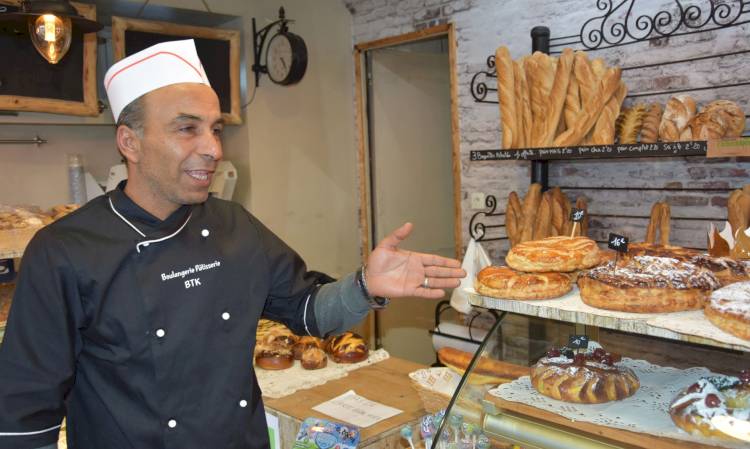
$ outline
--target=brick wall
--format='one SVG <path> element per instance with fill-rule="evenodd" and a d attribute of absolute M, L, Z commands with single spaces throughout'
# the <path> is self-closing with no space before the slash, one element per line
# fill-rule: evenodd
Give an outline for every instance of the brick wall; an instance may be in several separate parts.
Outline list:
<path fill-rule="evenodd" d="M 601 13 L 596 9 L 596 1 L 552 0 L 511 1 L 493 0 L 344 0 L 353 15 L 353 40 L 358 43 L 402 34 L 449 21 L 455 25 L 458 51 L 456 68 L 459 82 L 459 114 L 461 138 L 462 226 L 465 244 L 469 237 L 468 222 L 476 211 L 470 208 L 469 196 L 473 191 L 496 195 L 501 211 L 511 190 L 525 193 L 529 180 L 529 164 L 522 162 L 468 162 L 469 150 L 500 148 L 499 109 L 497 105 L 476 103 L 469 91 L 471 78 L 477 71 L 486 69 L 485 60 L 500 44 L 508 46 L 514 59 L 530 52 L 529 30 L 536 25 L 547 25 L 554 36 L 577 35 L 583 22 Z M 590 187 L 604 186 L 654 188 L 670 187 L 689 188 L 736 188 L 747 182 L 750 160 L 728 160 L 708 161 L 702 158 L 642 159 L 641 160 L 553 162 L 550 167 L 550 184 L 577 188 L 568 191 L 570 196 L 584 195 L 588 200 L 591 213 L 647 215 L 653 202 L 666 199 L 671 205 L 673 217 L 702 217 L 724 219 L 727 193 L 642 190 L 631 192 L 599 190 Z M 749 49 L 750 23 L 736 27 L 591 52 L 594 57 L 602 56 L 610 65 L 632 66 Z M 744 55 L 625 71 L 623 77 L 631 92 L 657 91 L 699 86 L 710 86 L 750 81 L 750 53 Z M 592 223 L 592 233 L 599 238 L 611 229 L 631 235 L 631 239 L 641 239 L 645 233 L 645 219 L 613 220 L 601 219 Z M 673 221 L 673 243 L 697 247 L 705 244 L 705 221 Z M 724 97 L 737 101 L 746 111 L 750 111 L 750 89 L 746 86 L 690 93 L 700 103 Z M 659 10 L 673 8 L 674 2 L 660 0 L 653 2 L 635 2 L 637 11 L 652 15 Z M 507 248 L 506 242 L 485 243 L 494 259 L 498 260 Z M 644 101 L 666 101 L 666 96 L 650 97 Z M 689 3 L 709 4 L 705 1 Z"/>

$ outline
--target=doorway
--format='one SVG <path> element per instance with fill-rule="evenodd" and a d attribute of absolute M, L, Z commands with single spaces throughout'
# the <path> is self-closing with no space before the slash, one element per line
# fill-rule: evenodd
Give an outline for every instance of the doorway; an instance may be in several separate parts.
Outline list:
<path fill-rule="evenodd" d="M 363 84 L 362 95 L 362 163 L 360 178 L 365 181 L 362 189 L 366 230 L 362 243 L 365 255 L 383 238 L 406 221 L 414 223 L 414 231 L 403 247 L 408 250 L 433 253 L 448 257 L 457 257 L 460 244 L 459 184 L 455 116 L 453 61 L 451 26 L 444 26 L 431 33 L 422 32 L 417 39 L 393 38 L 383 45 L 359 50 Z M 439 301 L 419 298 L 393 299 L 388 308 L 373 315 L 371 335 L 379 348 L 383 347 L 394 356 L 426 364 L 434 363 L 435 357 L 429 330 L 434 327 L 435 309 Z"/>

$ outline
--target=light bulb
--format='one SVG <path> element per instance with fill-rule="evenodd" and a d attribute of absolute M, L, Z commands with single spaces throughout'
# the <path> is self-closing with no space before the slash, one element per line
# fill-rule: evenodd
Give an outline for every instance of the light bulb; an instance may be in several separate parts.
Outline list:
<path fill-rule="evenodd" d="M 65 17 L 61 18 L 52 14 L 45 14 L 29 19 L 29 29 L 32 42 L 37 51 L 51 64 L 56 64 L 63 58 L 69 49 L 71 41 L 72 28 L 70 18 Z"/>

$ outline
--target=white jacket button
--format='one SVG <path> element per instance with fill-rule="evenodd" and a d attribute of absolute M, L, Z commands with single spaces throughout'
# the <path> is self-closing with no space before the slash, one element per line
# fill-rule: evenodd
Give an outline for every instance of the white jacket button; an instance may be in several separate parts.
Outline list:
<path fill-rule="evenodd" d="M 167 424 L 169 428 L 174 429 L 177 425 L 177 421 L 173 419 L 170 419 Z"/>
<path fill-rule="evenodd" d="M 228 320 L 229 320 L 231 316 L 228 312 L 223 312 L 221 316 L 223 320 L 227 321 Z"/>
<path fill-rule="evenodd" d="M 247 401 L 243 399 L 244 400 L 239 401 L 239 405 L 241 408 L 245 408 L 247 405 Z"/>
<path fill-rule="evenodd" d="M 211 234 L 210 233 L 208 229 L 203 229 L 201 232 L 202 237 L 206 238 L 207 237 Z"/>
<path fill-rule="evenodd" d="M 165 330 L 160 328 L 161 329 L 157 329 L 155 333 L 158 338 L 162 338 L 166 335 L 166 331 Z"/>

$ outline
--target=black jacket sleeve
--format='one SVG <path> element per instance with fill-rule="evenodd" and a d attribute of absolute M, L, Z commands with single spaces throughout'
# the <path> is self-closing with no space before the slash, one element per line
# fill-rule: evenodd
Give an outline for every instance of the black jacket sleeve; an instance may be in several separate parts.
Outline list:
<path fill-rule="evenodd" d="M 80 344 L 77 321 L 81 314 L 77 283 L 74 268 L 66 256 L 61 244 L 46 227 L 39 231 L 27 248 L 21 267 L 3 342 L 0 348 L 0 449 L 28 449 L 40 447 L 57 442 L 60 424 L 65 414 L 64 400 L 72 385 L 76 355 Z"/>

